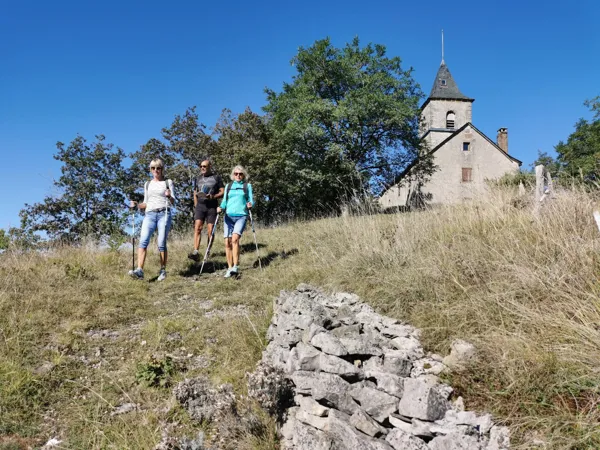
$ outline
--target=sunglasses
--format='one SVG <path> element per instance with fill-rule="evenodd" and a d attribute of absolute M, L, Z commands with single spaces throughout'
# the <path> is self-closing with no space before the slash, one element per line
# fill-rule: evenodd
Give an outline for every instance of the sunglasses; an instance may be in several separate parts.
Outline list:
<path fill-rule="evenodd" d="M 207 168 L 210 166 L 206 165 L 202 165 L 199 167 L 203 168 Z"/>
<path fill-rule="evenodd" d="M 243 176 L 244 174 L 240 172 L 234 172 L 234 176 Z"/>
<path fill-rule="evenodd" d="M 158 167 L 150 167 L 151 170 L 161 170 L 164 168 L 160 166 L 156 166 Z"/>

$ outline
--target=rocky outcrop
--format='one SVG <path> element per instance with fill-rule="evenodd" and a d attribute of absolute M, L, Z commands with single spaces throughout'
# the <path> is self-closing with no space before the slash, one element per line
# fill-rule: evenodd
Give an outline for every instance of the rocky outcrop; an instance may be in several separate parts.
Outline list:
<path fill-rule="evenodd" d="M 379 314 L 353 294 L 343 293 L 328 295 L 316 288 L 301 284 L 294 292 L 282 292 L 275 302 L 273 319 L 267 335 L 269 342 L 259 369 L 264 376 L 252 375 L 248 378 L 256 385 L 257 399 L 271 411 L 275 411 L 281 389 L 274 384 L 291 381 L 295 395 L 286 395 L 292 406 L 286 410 L 281 428 L 282 448 L 293 450 L 337 449 L 409 449 L 422 450 L 445 449 L 501 450 L 509 448 L 508 428 L 493 425 L 490 415 L 477 416 L 474 412 L 463 411 L 461 397 L 451 403 L 452 388 L 440 382 L 438 375 L 447 368 L 441 356 L 425 353 L 419 341 L 420 331 L 409 325 Z M 474 349 L 461 341 L 452 348 L 461 352 L 447 359 L 451 365 L 462 367 L 475 357 Z"/>

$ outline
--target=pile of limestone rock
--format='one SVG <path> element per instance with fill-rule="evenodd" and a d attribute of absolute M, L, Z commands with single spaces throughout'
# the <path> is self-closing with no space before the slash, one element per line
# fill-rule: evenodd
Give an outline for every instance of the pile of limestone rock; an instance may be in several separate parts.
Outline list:
<path fill-rule="evenodd" d="M 267 335 L 269 342 L 261 363 L 277 371 L 293 382 L 295 400 L 285 414 L 285 422 L 281 428 L 282 448 L 299 450 L 336 449 L 401 449 L 411 450 L 452 449 L 497 450 L 510 448 L 508 429 L 493 424 L 490 415 L 477 415 L 473 412 L 465 411 L 461 397 L 450 401 L 453 388 L 440 382 L 438 375 L 460 361 L 453 352 L 445 358 L 434 354 L 425 354 L 419 340 L 420 331 L 409 325 L 379 314 L 353 294 L 341 293 L 329 295 L 309 285 L 299 285 L 296 291 L 283 293 L 275 300 L 273 320 Z M 468 357 L 473 350 L 463 343 Z"/>

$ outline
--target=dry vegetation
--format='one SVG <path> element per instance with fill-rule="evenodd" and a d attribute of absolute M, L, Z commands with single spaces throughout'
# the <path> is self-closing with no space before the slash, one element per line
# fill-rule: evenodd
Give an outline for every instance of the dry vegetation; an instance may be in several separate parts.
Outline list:
<path fill-rule="evenodd" d="M 150 449 L 160 440 L 161 430 L 170 424 L 175 434 L 194 436 L 194 425 L 172 398 L 170 384 L 199 373 L 208 374 L 215 383 L 232 382 L 239 395 L 245 392 L 245 371 L 251 371 L 261 355 L 271 311 L 271 300 L 282 289 L 293 289 L 300 281 L 355 292 L 383 313 L 408 321 L 422 329 L 427 348 L 445 355 L 454 337 L 474 342 L 482 355 L 478 364 L 448 379 L 471 409 L 488 410 L 512 428 L 516 448 L 531 448 L 535 439 L 547 442 L 545 448 L 600 449 L 600 301 L 600 235 L 592 218 L 593 196 L 579 192 L 566 192 L 545 206 L 538 217 L 504 191 L 493 202 L 407 214 L 365 216 L 329 219 L 257 231 L 262 253 L 270 262 L 262 273 L 251 265 L 256 259 L 250 232 L 245 236 L 246 252 L 242 257 L 242 280 L 224 280 L 217 271 L 195 279 L 197 271 L 185 257 L 192 237 L 171 241 L 170 277 L 163 283 L 133 281 L 124 276 L 131 263 L 129 250 L 122 253 L 66 248 L 43 254 L 0 254 L 0 450 L 38 446 L 53 436 L 63 440 L 62 448 Z M 150 387 L 139 381 L 158 362 L 164 361 L 170 355 L 174 365 L 166 386 Z M 266 417 L 267 432 L 260 436 L 246 436 L 238 448 L 276 449 L 272 423 Z M 115 407 L 130 402 L 140 405 L 136 412 L 112 416 Z M 213 259 L 217 269 L 224 264 L 223 248 L 219 239 Z M 155 249 L 151 249 L 147 276 L 157 273 Z"/>

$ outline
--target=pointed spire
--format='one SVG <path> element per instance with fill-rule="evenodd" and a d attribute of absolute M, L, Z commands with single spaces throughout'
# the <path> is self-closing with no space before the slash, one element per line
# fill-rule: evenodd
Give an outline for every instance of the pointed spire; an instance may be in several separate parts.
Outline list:
<path fill-rule="evenodd" d="M 441 32 L 442 44 L 442 54 L 441 65 L 445 64 L 444 59 L 444 33 L 442 28 Z"/>
<path fill-rule="evenodd" d="M 443 59 L 441 65 L 438 71 L 430 94 L 428 99 L 452 99 L 473 101 L 474 100 L 461 93 L 448 68 Z"/>

